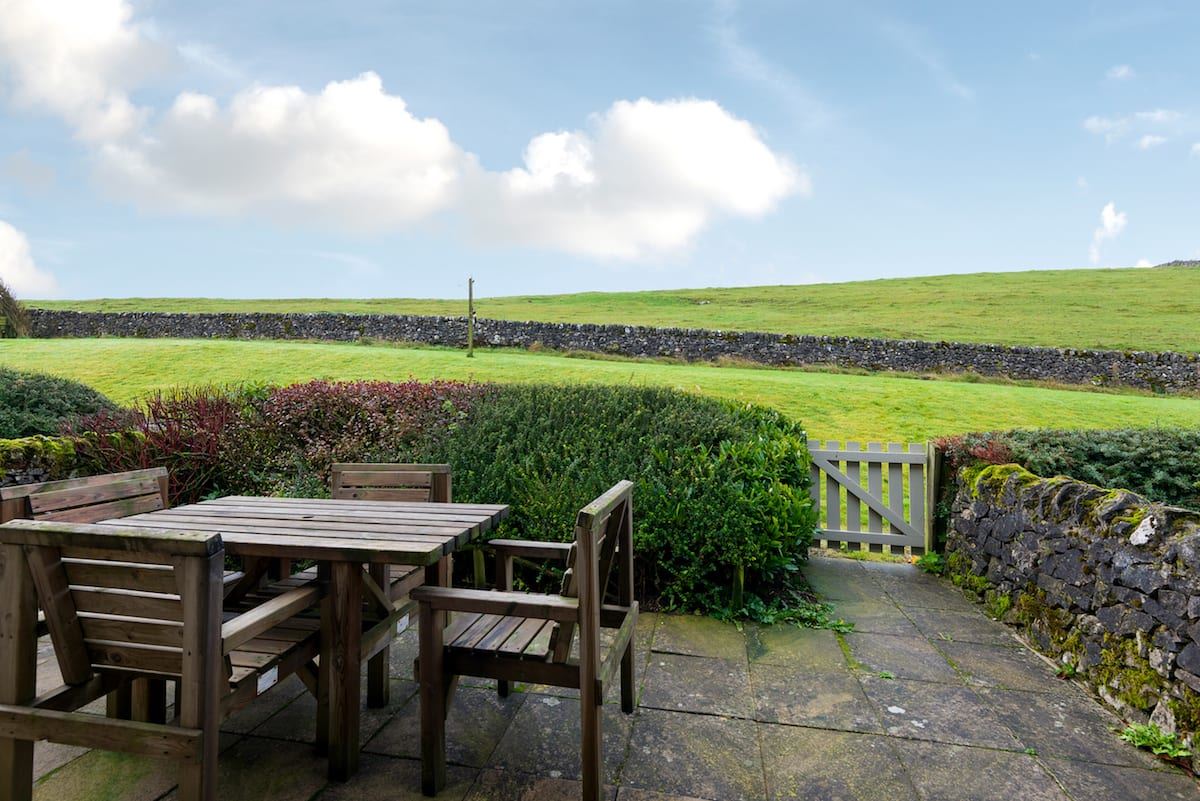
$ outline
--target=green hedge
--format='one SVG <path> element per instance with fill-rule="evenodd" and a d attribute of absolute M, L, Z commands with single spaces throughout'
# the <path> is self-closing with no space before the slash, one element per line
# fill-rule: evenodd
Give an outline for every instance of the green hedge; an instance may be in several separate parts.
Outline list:
<path fill-rule="evenodd" d="M 109 399 L 86 385 L 66 379 L 36 373 L 0 368 L 0 439 L 20 438 L 38 435 L 54 435 L 59 433 L 63 424 L 78 416 L 113 410 L 115 406 Z"/>
<path fill-rule="evenodd" d="M 569 541 L 576 512 L 619 479 L 634 480 L 636 575 L 639 599 L 673 609 L 764 616 L 804 606 L 794 589 L 817 523 L 808 491 L 809 458 L 804 429 L 776 412 L 658 388 L 544 385 L 490 385 L 414 382 L 312 382 L 285 387 L 177 392 L 149 399 L 141 411 L 130 415 L 101 414 L 78 422 L 72 430 L 108 471 L 161 463 L 173 470 L 176 503 L 211 495 L 240 493 L 318 496 L 327 493 L 330 464 L 336 461 L 422 461 L 451 463 L 456 501 L 510 503 L 514 514 L 494 536 Z M 549 586 L 554 576 L 527 570 L 521 576 L 530 585 Z M 129 426 L 139 433 L 130 444 L 120 434 Z M 745 587 L 738 601 L 733 587 Z"/>
<path fill-rule="evenodd" d="M 1158 502 L 1193 509 L 1200 509 L 1200 428 L 1148 428 L 1113 430 L 1021 430 L 972 434 L 940 440 L 939 445 L 954 468 L 976 459 L 990 463 L 1017 463 L 1040 476 L 1064 475 L 1103 487 L 1126 489 Z"/>

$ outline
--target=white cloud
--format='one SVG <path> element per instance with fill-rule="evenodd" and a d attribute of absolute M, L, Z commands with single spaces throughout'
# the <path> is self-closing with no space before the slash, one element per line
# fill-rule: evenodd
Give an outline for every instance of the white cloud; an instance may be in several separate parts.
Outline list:
<path fill-rule="evenodd" d="M 1087 190 L 1089 187 L 1089 182 L 1085 176 L 1078 176 L 1076 183 L 1077 187 L 1081 190 Z"/>
<path fill-rule="evenodd" d="M 352 80 L 330 83 L 318 94 L 287 86 L 254 87 L 238 93 L 225 108 L 209 95 L 181 93 L 167 112 L 143 136 L 105 145 L 100 151 L 100 173 L 105 183 L 144 207 L 223 216 L 255 214 L 286 222 L 322 223 L 353 230 L 378 230 L 411 223 L 445 208 L 453 201 L 463 169 L 470 161 L 438 120 L 414 117 L 401 97 L 386 93 L 377 74 L 366 73 Z"/>
<path fill-rule="evenodd" d="M 43 193 L 52 187 L 56 179 L 56 172 L 53 167 L 34 158 L 27 149 L 21 149 L 5 158 L 0 168 L 0 174 L 9 179 L 27 191 L 33 193 Z"/>
<path fill-rule="evenodd" d="M 1145 150 L 1149 150 L 1159 146 L 1168 141 L 1167 138 L 1159 135 L 1147 134 L 1139 138 L 1137 145 L 1138 149 Z"/>
<path fill-rule="evenodd" d="M 62 117 L 72 125 L 80 138 L 93 141 L 125 135 L 135 129 L 146 112 L 134 106 L 127 95 L 128 87 L 162 65 L 163 52 L 132 20 L 132 10 L 124 0 L 6 0 L 0 13 L 0 55 L 10 66 L 9 87 L 12 100 L 19 107 L 45 110 Z"/>
<path fill-rule="evenodd" d="M 24 234 L 7 222 L 0 220 L 0 277 L 17 295 L 36 296 L 52 295 L 57 289 L 57 283 L 52 275 L 40 269 L 34 262 L 28 240 Z"/>
<path fill-rule="evenodd" d="M 1100 261 L 1100 247 L 1103 242 L 1115 239 L 1126 227 L 1128 220 L 1126 213 L 1116 211 L 1114 202 L 1110 202 L 1103 207 L 1100 214 L 1100 226 L 1095 229 L 1089 251 L 1090 260 L 1094 265 Z"/>
<path fill-rule="evenodd" d="M 1163 143 L 1155 140 L 1162 138 L 1166 134 L 1180 134 L 1192 123 L 1183 113 L 1177 110 L 1160 108 L 1126 114 L 1110 116 L 1092 115 L 1083 120 L 1083 128 L 1090 133 L 1103 137 L 1110 144 L 1130 135 L 1139 136 L 1139 145 L 1144 149 Z M 1147 142 L 1144 147 L 1140 142 Z"/>
<path fill-rule="evenodd" d="M 162 113 L 135 106 L 128 95 L 167 53 L 124 0 L 0 0 L 0 67 L 9 66 L 15 102 L 59 114 L 93 150 L 98 178 L 106 188 L 148 210 L 206 215 L 266 218 L 281 222 L 353 230 L 389 230 L 419 222 L 442 211 L 463 213 L 478 239 L 547 247 L 597 257 L 632 258 L 686 248 L 706 225 L 721 215 L 760 217 L 787 195 L 809 192 L 809 176 L 769 148 L 750 124 L 708 100 L 620 101 L 595 118 L 591 131 L 542 133 L 530 139 L 522 166 L 505 172 L 485 172 L 438 119 L 417 116 L 370 71 L 312 92 L 296 86 L 251 86 L 227 100 L 185 91 Z M 182 43 L 170 55 L 231 79 L 238 73 L 219 52 L 196 43 Z M 786 77 L 744 52 L 748 74 L 786 89 Z"/>
<path fill-rule="evenodd" d="M 1161 124 L 1174 122 L 1179 120 L 1183 116 L 1180 111 L 1169 109 L 1155 109 L 1135 113 L 1135 118 L 1143 122 Z"/>
<path fill-rule="evenodd" d="M 1200 157 L 1200 142 L 1192 144 L 1191 151 L 1192 156 Z"/>
<path fill-rule="evenodd" d="M 1106 73 L 1106 77 L 1111 80 L 1127 80 L 1131 79 L 1136 75 L 1134 70 L 1130 65 L 1124 64 L 1112 66 Z"/>
<path fill-rule="evenodd" d="M 1154 265 L 1149 260 L 1145 258 L 1141 258 L 1136 262 L 1135 267 L 1140 268 L 1149 268 Z"/>
<path fill-rule="evenodd" d="M 756 218 L 772 210 L 782 198 L 796 192 L 807 194 L 811 187 L 808 175 L 768 148 L 751 124 L 735 117 L 714 102 L 690 99 L 661 102 L 644 99 L 618 102 L 593 120 L 592 130 L 548 133 L 534 137 L 526 148 L 523 166 L 501 174 L 477 173 L 467 195 L 467 211 L 484 240 L 533 245 L 596 257 L 631 259 L 686 247 L 706 224 L 719 214 Z"/>

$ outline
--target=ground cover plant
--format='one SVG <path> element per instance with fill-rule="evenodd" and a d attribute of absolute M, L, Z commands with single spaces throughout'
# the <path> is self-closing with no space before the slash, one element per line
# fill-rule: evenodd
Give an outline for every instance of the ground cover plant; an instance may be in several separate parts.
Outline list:
<path fill-rule="evenodd" d="M 1115 349 L 1200 351 L 1200 268 L 1174 267 L 1153 269 L 1098 269 L 966 274 L 796 286 L 755 287 L 483 298 L 477 301 L 478 316 L 502 319 L 649 325 L 814 334 Z M 371 299 L 302 299 L 268 300 L 127 298 L 89 301 L 41 301 L 37 305 L 51 308 L 122 311 L 249 311 L 437 314 L 463 316 L 466 308 L 463 300 Z"/>
<path fill-rule="evenodd" d="M 112 402 L 94 389 L 81 383 L 60 377 L 0 367 L 0 440 L 38 435 L 57 434 L 63 423 L 76 416 L 116 409 Z"/>
<path fill-rule="evenodd" d="M 622 477 L 635 481 L 635 545 L 638 595 L 645 602 L 666 608 L 807 623 L 829 622 L 826 610 L 806 597 L 799 572 L 817 521 L 808 492 L 809 458 L 803 428 L 774 410 L 725 402 L 663 388 L 547 385 L 494 385 L 439 381 L 329 383 L 318 381 L 280 388 L 195 389 L 155 395 L 133 410 L 82 418 L 67 430 L 79 447 L 107 472 L 162 463 L 172 471 L 174 503 L 215 495 L 241 493 L 325 496 L 333 461 L 446 461 L 453 467 L 455 500 L 470 502 L 507 502 L 513 515 L 494 535 L 569 542 L 576 511 Z M 526 585 L 546 589 L 558 578 L 537 570 L 521 574 Z"/>
<path fill-rule="evenodd" d="M 288 384 L 312 379 L 355 380 L 447 379 L 507 382 L 573 382 L 670 387 L 735 401 L 769 406 L 806 423 L 807 434 L 817 439 L 923 441 L 955 432 L 1035 428 L 1120 428 L 1140 426 L 1194 426 L 1200 418 L 1200 399 L 1064 390 L 1044 387 L 931 380 L 887 375 L 856 375 L 787 370 L 569 358 L 561 354 L 514 351 L 480 351 L 470 360 L 458 350 L 302 342 L 83 339 L 79 340 L 12 340 L 0 344 L 0 367 L 37 363 L 41 370 L 86 382 L 118 401 L 128 403 L 153 392 L 177 386 L 242 383 Z"/>

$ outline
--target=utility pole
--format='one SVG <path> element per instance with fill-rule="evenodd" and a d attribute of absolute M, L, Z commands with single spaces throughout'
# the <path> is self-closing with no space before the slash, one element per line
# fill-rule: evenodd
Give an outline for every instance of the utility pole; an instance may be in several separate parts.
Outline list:
<path fill-rule="evenodd" d="M 473 358 L 473 347 L 475 320 L 475 312 L 473 298 L 473 287 L 474 281 L 473 277 L 468 277 L 468 325 L 467 338 L 468 358 Z"/>

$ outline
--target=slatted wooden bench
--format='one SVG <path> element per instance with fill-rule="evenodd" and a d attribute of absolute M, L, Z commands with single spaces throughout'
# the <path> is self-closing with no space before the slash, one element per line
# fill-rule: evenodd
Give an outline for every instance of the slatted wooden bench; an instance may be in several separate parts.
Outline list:
<path fill-rule="evenodd" d="M 417 662 L 421 712 L 422 790 L 433 796 L 445 786 L 445 716 L 457 677 L 463 675 L 497 679 L 501 694 L 507 693 L 509 681 L 518 680 L 579 689 L 581 706 L 581 744 L 583 799 L 595 801 L 602 799 L 601 744 L 601 706 L 605 691 L 620 671 L 622 711 L 634 712 L 633 638 L 639 607 L 633 599 L 632 484 L 623 480 L 579 512 L 575 521 L 575 543 L 563 545 L 500 539 L 488 543 L 497 553 L 497 591 L 425 586 L 411 591 L 419 606 L 420 655 Z M 515 556 L 557 559 L 567 564 L 560 595 L 512 592 L 512 563 Z M 603 604 L 613 567 L 617 567 L 617 605 Z M 615 629 L 615 635 L 602 655 L 599 635 L 601 627 Z M 578 637 L 578 658 L 572 657 L 572 642 Z M 446 613 L 455 612 L 453 625 L 446 627 Z"/>
<path fill-rule="evenodd" d="M 32 796 L 32 741 L 40 740 L 177 759 L 181 764 L 179 796 L 182 801 L 210 801 L 216 798 L 216 764 L 220 721 L 311 661 L 319 652 L 319 626 L 299 616 L 321 600 L 320 584 L 293 587 L 239 615 L 222 612 L 224 550 L 220 535 L 143 528 L 139 529 L 18 519 L 0 527 L 0 643 L 0 729 L 0 798 L 24 801 Z M 174 679 L 181 688 L 175 725 L 100 718 L 75 711 L 139 677 Z M 36 655 L 35 611 L 41 604 L 65 684 L 35 697 Z"/>

